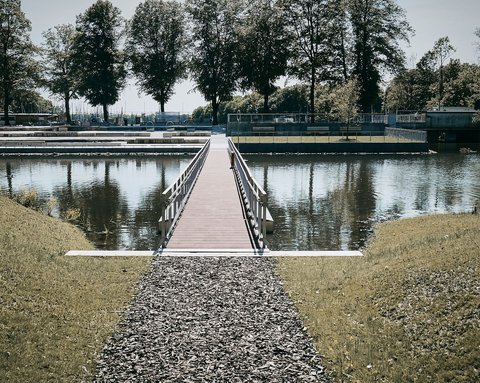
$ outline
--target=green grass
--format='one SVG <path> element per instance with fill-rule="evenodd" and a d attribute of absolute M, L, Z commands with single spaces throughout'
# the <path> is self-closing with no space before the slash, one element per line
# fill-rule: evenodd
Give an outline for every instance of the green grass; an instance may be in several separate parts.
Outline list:
<path fill-rule="evenodd" d="M 278 270 L 307 327 L 324 359 L 329 374 L 338 382 L 480 382 L 480 268 L 480 219 L 479 215 L 459 214 L 455 215 L 441 215 L 401 220 L 380 225 L 363 258 L 283 258 L 279 260 Z"/>
<path fill-rule="evenodd" d="M 480 382 L 480 349 L 478 340 L 480 333 L 480 219 L 479 215 L 459 214 L 424 217 L 380 224 L 363 258 L 281 258 L 277 267 L 288 291 L 324 359 L 328 373 L 338 382 Z M 81 232 L 72 226 L 21 206 L 0 196 L 0 382 L 68 382 L 89 381 L 95 366 L 95 357 L 115 328 L 123 309 L 134 294 L 136 283 L 148 268 L 149 260 L 144 258 L 68 258 L 63 255 L 68 249 L 88 249 L 93 248 Z"/>
<path fill-rule="evenodd" d="M 64 382 L 89 381 L 94 367 L 96 354 L 100 351 L 109 335 L 113 332 L 123 309 L 132 297 L 138 280 L 148 268 L 149 260 L 136 258 L 72 258 L 63 256 L 66 251 L 72 249 L 93 249 L 92 245 L 86 240 L 81 231 L 65 223 L 19 205 L 4 197 L 0 198 L 0 382 Z"/>

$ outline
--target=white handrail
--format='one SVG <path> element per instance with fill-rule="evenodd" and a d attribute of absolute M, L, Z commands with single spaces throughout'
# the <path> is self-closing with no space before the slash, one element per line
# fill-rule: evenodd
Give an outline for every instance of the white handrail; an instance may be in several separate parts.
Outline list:
<path fill-rule="evenodd" d="M 229 149 L 230 153 L 234 158 L 234 169 L 236 176 L 237 183 L 241 192 L 244 206 L 248 221 L 250 230 L 258 248 L 264 249 L 267 248 L 266 237 L 267 210 L 265 200 L 266 194 L 262 187 L 256 182 L 244 160 L 240 153 L 233 143 L 230 137 L 228 139 Z"/>
<path fill-rule="evenodd" d="M 165 247 L 173 231 L 184 208 L 202 168 L 208 154 L 210 145 L 210 138 L 201 149 L 190 162 L 186 168 L 182 173 L 162 194 L 162 198 L 164 202 L 162 206 L 162 211 L 160 221 L 162 241 L 161 246 Z"/>

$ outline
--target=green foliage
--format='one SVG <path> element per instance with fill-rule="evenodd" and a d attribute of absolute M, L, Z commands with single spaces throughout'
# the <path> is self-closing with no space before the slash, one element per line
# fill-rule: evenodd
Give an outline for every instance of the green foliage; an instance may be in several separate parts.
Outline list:
<path fill-rule="evenodd" d="M 49 29 L 43 33 L 44 41 L 42 49 L 43 63 L 45 70 L 45 84 L 52 94 L 60 96 L 64 101 L 66 119 L 69 124 L 71 122 L 70 107 L 70 100 L 76 97 L 76 93 L 78 86 L 78 68 L 74 65 L 73 58 L 73 46 L 75 38 L 75 28 L 69 24 L 64 25 L 59 25 Z"/>
<path fill-rule="evenodd" d="M 411 110 L 421 111 L 436 107 L 440 104 L 446 106 L 457 106 L 474 108 L 480 99 L 480 66 L 476 64 L 460 63 L 460 60 L 452 60 L 442 68 L 443 84 L 443 95 L 441 99 L 438 98 L 438 79 L 440 76 L 440 68 L 436 68 L 424 58 L 430 55 L 428 54 L 418 62 L 417 68 L 402 73 L 393 79 L 389 85 L 386 92 L 386 105 L 389 110 Z"/>
<path fill-rule="evenodd" d="M 12 93 L 11 106 L 11 111 L 15 113 L 40 113 L 51 112 L 53 109 L 53 105 L 51 101 L 44 98 L 36 91 L 32 90 L 24 89 L 17 89 Z"/>
<path fill-rule="evenodd" d="M 379 86 L 382 71 L 396 72 L 404 66 L 404 53 L 399 45 L 399 41 L 407 41 L 412 30 L 406 19 L 404 10 L 392 0 L 348 0 L 347 5 L 353 36 L 353 54 L 354 64 L 352 73 L 357 77 L 360 84 L 360 101 L 361 109 L 365 112 L 369 112 L 378 102 L 380 90 Z"/>
<path fill-rule="evenodd" d="M 309 107 L 308 100 L 308 87 L 304 85 L 299 84 L 283 88 L 277 90 L 272 96 L 271 102 L 273 111 L 281 113 L 282 112 L 296 112 L 303 113 L 307 112 Z"/>
<path fill-rule="evenodd" d="M 306 113 L 308 110 L 308 91 L 307 86 L 300 84 L 278 89 L 271 95 L 270 113 Z M 228 101 L 222 103 L 219 109 L 219 114 L 218 121 L 224 124 L 227 120 L 227 115 L 235 113 L 256 113 L 260 112 L 263 104 L 263 97 L 259 93 L 254 92 L 241 96 L 234 96 Z M 203 107 L 199 107 L 194 110 L 192 114 L 192 118 L 197 121 L 209 121 L 212 112 L 211 104 Z"/>
<path fill-rule="evenodd" d="M 21 9 L 21 4 L 20 0 L 0 0 L 0 97 L 3 101 L 4 116 L 5 122 L 8 126 L 9 122 L 8 114 L 15 92 L 33 88 L 39 79 L 39 69 L 38 65 L 34 59 L 37 49 L 32 43 L 30 39 L 29 33 L 31 29 L 31 23 L 25 16 Z"/>
<path fill-rule="evenodd" d="M 275 82 L 279 77 L 285 75 L 289 53 L 289 37 L 286 30 L 285 20 L 277 3 L 269 0 L 255 0 L 249 4 L 240 34 L 240 43 L 241 51 L 239 57 L 241 68 L 242 88 L 255 90 L 264 97 L 263 112 L 269 112 L 268 98 L 276 89 Z"/>
<path fill-rule="evenodd" d="M 119 49 L 120 41 L 124 31 L 124 21 L 121 17 L 120 10 L 112 5 L 109 0 L 98 0 L 82 14 L 77 16 L 76 29 L 77 33 L 74 44 L 74 61 L 77 66 L 82 69 L 79 73 L 79 95 L 83 96 L 94 106 L 103 105 L 104 120 L 108 120 L 108 111 L 107 106 L 115 103 L 119 98 L 119 91 L 125 85 L 126 72 L 122 53 Z"/>
<path fill-rule="evenodd" d="M 184 28 L 184 17 L 182 5 L 174 1 L 148 0 L 138 5 L 130 24 L 126 49 L 129 60 L 132 66 L 132 70 L 137 79 L 140 90 L 152 96 L 161 105 L 161 112 L 165 111 L 164 105 L 172 96 L 176 82 L 185 77 L 186 71 L 185 53 L 186 45 L 186 34 Z"/>
<path fill-rule="evenodd" d="M 214 125 L 218 124 L 218 109 L 221 102 L 230 99 L 236 87 L 239 74 L 237 53 L 238 43 L 238 24 L 241 11 L 241 3 L 237 0 L 232 1 L 222 0 L 187 0 L 186 9 L 191 19 L 192 51 L 190 65 L 190 72 L 196 84 L 196 89 L 200 91 L 207 101 L 212 103 L 212 116 Z"/>
<path fill-rule="evenodd" d="M 324 81 L 332 77 L 329 71 L 332 67 L 332 60 L 334 49 L 333 41 L 336 30 L 333 26 L 341 24 L 338 17 L 342 15 L 337 5 L 339 2 L 328 0 L 301 0 L 299 1 L 287 0 L 283 2 L 284 12 L 284 16 L 288 23 L 292 37 L 290 73 L 302 81 L 308 82 L 310 86 L 310 92 L 309 96 L 311 113 L 315 111 L 315 87 L 320 81 Z"/>
<path fill-rule="evenodd" d="M 346 83 L 336 88 L 333 97 L 333 102 L 331 114 L 335 118 L 346 125 L 347 129 L 347 134 L 346 138 L 348 141 L 348 128 L 357 115 L 359 110 L 360 88 L 359 83 L 356 78 L 353 77 Z"/>

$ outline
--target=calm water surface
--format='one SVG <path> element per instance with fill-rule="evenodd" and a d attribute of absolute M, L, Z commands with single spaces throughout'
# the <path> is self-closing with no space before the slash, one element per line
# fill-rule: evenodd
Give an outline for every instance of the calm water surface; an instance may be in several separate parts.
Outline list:
<path fill-rule="evenodd" d="M 435 155 L 285 155 L 247 156 L 248 163 L 255 177 L 268 193 L 268 205 L 275 222 L 275 232 L 268 237 L 270 248 L 278 250 L 357 249 L 363 246 L 376 222 L 395 218 L 416 216 L 420 214 L 470 211 L 475 203 L 480 200 L 480 155 L 439 154 Z M 161 193 L 176 178 L 189 162 L 189 157 L 163 156 L 157 157 L 46 159 L 0 159 L 0 194 L 13 194 L 27 188 L 37 188 L 41 200 L 45 201 L 52 196 L 59 202 L 53 214 L 60 215 L 71 207 L 81 208 L 82 216 L 79 223 L 99 249 L 154 249 L 158 248 L 157 224 L 162 204 Z"/>

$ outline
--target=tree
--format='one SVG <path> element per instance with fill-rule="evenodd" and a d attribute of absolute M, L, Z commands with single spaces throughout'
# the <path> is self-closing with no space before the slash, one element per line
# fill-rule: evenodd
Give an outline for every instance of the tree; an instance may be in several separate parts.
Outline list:
<path fill-rule="evenodd" d="M 431 72 L 419 62 L 416 68 L 400 72 L 389 84 L 385 93 L 385 105 L 388 110 L 420 111 L 424 110 L 432 96 L 432 92 L 431 87 L 433 83 L 432 79 L 435 74 Z"/>
<path fill-rule="evenodd" d="M 77 16 L 76 29 L 77 33 L 74 44 L 74 62 L 81 71 L 79 71 L 79 85 L 78 90 L 79 94 L 87 99 L 92 106 L 102 105 L 104 118 L 108 122 L 108 106 L 113 104 L 119 99 L 119 92 L 125 84 L 126 74 L 122 52 L 119 50 L 120 42 L 124 32 L 123 27 L 124 23 L 118 8 L 114 7 L 109 0 L 98 0 L 82 14 Z"/>
<path fill-rule="evenodd" d="M 241 61 L 242 87 L 245 89 L 251 89 L 258 92 L 262 95 L 264 100 L 263 107 L 264 112 L 269 112 L 269 97 L 276 89 L 275 82 L 279 77 L 285 75 L 289 56 L 288 44 L 289 39 L 286 31 L 285 22 L 276 1 L 268 0 L 255 0 L 250 3 L 249 8 L 246 13 L 241 30 L 240 41 L 241 53 L 239 57 Z"/>
<path fill-rule="evenodd" d="M 305 113 L 308 109 L 309 101 L 308 94 L 309 94 L 307 85 L 302 84 L 298 84 L 290 86 L 279 89 L 277 89 L 271 98 L 271 102 L 272 110 L 278 113 Z"/>
<path fill-rule="evenodd" d="M 357 79 L 353 77 L 346 83 L 336 88 L 333 99 L 332 114 L 335 118 L 338 118 L 342 122 L 346 124 L 346 140 L 349 140 L 349 128 L 351 123 L 357 115 L 359 110 L 360 90 L 360 85 Z"/>
<path fill-rule="evenodd" d="M 474 35 L 479 39 L 475 44 L 478 52 L 480 55 L 480 27 L 479 27 L 475 29 Z"/>
<path fill-rule="evenodd" d="M 43 64 L 45 69 L 46 85 L 52 94 L 61 96 L 64 102 L 65 114 L 67 123 L 71 123 L 70 105 L 70 100 L 76 97 L 78 82 L 77 80 L 79 75 L 78 70 L 73 61 L 73 46 L 75 38 L 75 29 L 73 25 L 68 24 L 64 25 L 59 25 L 44 32 L 43 36 L 45 40 L 42 51 L 43 57 Z"/>
<path fill-rule="evenodd" d="M 458 60 L 453 60 L 444 67 L 444 92 L 442 100 L 443 105 L 466 107 L 473 108 L 479 105 L 480 101 L 480 65 L 465 63 L 461 64 Z"/>
<path fill-rule="evenodd" d="M 34 87 L 39 78 L 39 68 L 34 58 L 38 50 L 31 42 L 29 34 L 31 30 L 31 25 L 29 20 L 25 16 L 21 9 L 21 4 L 20 0 L 0 0 L 0 95 L 3 102 L 5 125 L 10 125 L 9 118 L 9 110 L 13 99 L 14 93 Z"/>
<path fill-rule="evenodd" d="M 455 50 L 453 46 L 451 45 L 448 37 L 442 37 L 435 42 L 433 47 L 431 51 L 427 52 L 427 55 L 434 64 L 434 68 L 438 68 L 438 82 L 437 93 L 438 107 L 442 106 L 441 105 L 444 94 L 444 68 L 445 62 L 451 55 Z"/>
<path fill-rule="evenodd" d="M 333 55 L 332 43 L 335 20 L 335 15 L 338 15 L 338 9 L 334 6 L 336 2 L 328 0 L 284 0 L 283 4 L 284 16 L 287 21 L 292 33 L 292 58 L 289 72 L 301 80 L 309 83 L 310 87 L 309 97 L 310 103 L 311 121 L 314 122 L 315 102 L 315 89 L 317 82 L 330 78 L 328 71 L 331 67 L 331 59 Z"/>
<path fill-rule="evenodd" d="M 142 91 L 150 95 L 160 104 L 161 112 L 165 112 L 165 104 L 173 94 L 175 83 L 186 75 L 186 64 L 185 57 L 186 39 L 183 20 L 184 16 L 182 6 L 174 1 L 148 0 L 138 6 L 130 23 L 126 48 L 133 72 L 137 78 L 137 83 Z"/>
<path fill-rule="evenodd" d="M 378 101 L 380 92 L 379 85 L 383 70 L 395 73 L 404 67 L 405 58 L 399 44 L 400 41 L 408 41 L 412 30 L 406 19 L 403 9 L 396 4 L 394 0 L 347 0 L 347 6 L 352 30 L 353 42 L 353 58 L 354 62 L 353 73 L 358 79 L 360 87 L 360 101 L 361 109 L 365 112 L 369 112 Z"/>
<path fill-rule="evenodd" d="M 13 113 L 36 113 L 55 112 L 54 107 L 51 101 L 44 98 L 40 95 L 37 91 L 28 89 L 21 89 L 13 92 L 12 97 L 10 108 Z"/>
<path fill-rule="evenodd" d="M 212 121 L 214 125 L 218 124 L 218 112 L 220 103 L 230 99 L 237 86 L 237 81 L 239 77 L 239 72 L 237 55 L 238 47 L 238 21 L 241 15 L 241 3 L 237 0 L 187 0 L 186 7 L 191 19 L 192 49 L 190 68 L 191 75 L 196 83 L 196 87 L 212 105 Z"/>

